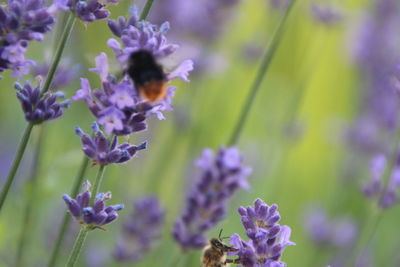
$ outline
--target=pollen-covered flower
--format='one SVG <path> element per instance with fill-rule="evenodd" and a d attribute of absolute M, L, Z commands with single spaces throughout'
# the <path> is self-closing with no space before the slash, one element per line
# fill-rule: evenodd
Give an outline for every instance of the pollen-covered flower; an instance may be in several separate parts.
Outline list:
<path fill-rule="evenodd" d="M 65 202 L 71 215 L 82 225 L 91 227 L 92 229 L 99 228 L 114 221 L 118 218 L 118 213 L 116 213 L 125 207 L 119 204 L 117 205 L 106 206 L 105 202 L 111 198 L 111 192 L 97 194 L 93 206 L 89 205 L 91 197 L 90 187 L 91 185 L 87 180 L 83 184 L 83 191 L 77 195 L 76 199 L 71 198 L 69 195 L 65 194 L 63 195 L 63 199 Z"/>
<path fill-rule="evenodd" d="M 116 245 L 113 255 L 116 260 L 120 262 L 132 262 L 141 260 L 145 255 L 149 251 L 154 247 L 161 235 L 162 226 L 164 225 L 165 213 L 158 200 L 156 197 L 147 197 L 139 200 L 134 203 L 134 210 L 130 217 L 126 220 L 122 229 L 122 233 Z"/>
<path fill-rule="evenodd" d="M 175 223 L 173 230 L 173 235 L 176 240 L 184 250 L 191 249 L 198 249 L 204 247 L 207 243 L 205 232 L 214 226 L 224 218 L 229 198 L 240 188 L 248 188 L 247 178 L 251 172 L 250 168 L 244 166 L 242 160 L 242 156 L 237 148 L 232 147 L 228 148 L 220 148 L 216 155 L 209 149 L 204 150 L 202 156 L 197 162 L 197 166 L 202 170 L 196 184 L 188 195 L 185 209 L 182 215 Z"/>
<path fill-rule="evenodd" d="M 76 129 L 76 133 L 81 137 L 82 145 L 83 145 L 82 150 L 89 158 L 93 159 L 93 164 L 104 165 L 115 163 L 122 163 L 127 161 L 131 159 L 137 152 L 137 151 L 145 149 L 147 144 L 146 141 L 138 146 L 132 145 L 126 142 L 118 146 L 118 137 L 115 135 L 111 142 L 107 138 L 99 128 L 97 123 L 93 123 L 94 138 L 84 133 L 78 126 Z"/>
<path fill-rule="evenodd" d="M 31 60 L 25 59 L 25 55 L 29 41 L 42 41 L 44 38 L 44 34 L 51 30 L 51 26 L 53 25 L 55 20 L 50 7 L 46 6 L 46 1 L 40 0 L 9 0 L 7 4 L 0 4 L 0 73 L 10 68 L 13 72 L 13 76 L 20 77 L 29 72 L 29 66 L 36 64 Z"/>
<path fill-rule="evenodd" d="M 61 102 L 57 102 L 57 99 L 64 98 L 64 94 L 59 91 L 54 93 L 50 92 L 41 95 L 41 85 L 40 81 L 38 86 L 34 88 L 29 81 L 26 81 L 22 87 L 19 83 L 15 83 L 15 87 L 17 90 L 17 97 L 20 102 L 27 121 L 36 124 L 42 123 L 42 122 L 55 119 L 63 115 L 64 109 L 69 106 L 70 101 L 68 100 Z"/>
<path fill-rule="evenodd" d="M 260 198 L 254 201 L 254 207 L 241 207 L 237 210 L 241 216 L 242 223 L 246 231 L 247 236 L 251 241 L 244 241 L 238 234 L 234 234 L 230 239 L 230 243 L 238 250 L 235 252 L 230 252 L 230 255 L 234 255 L 238 256 L 234 263 L 239 263 L 246 267 L 282 267 L 286 266 L 286 263 L 279 261 L 286 246 L 295 245 L 290 239 L 291 231 L 290 227 L 285 225 L 282 226 L 278 224 L 280 216 L 277 210 L 277 205 L 268 206 Z"/>

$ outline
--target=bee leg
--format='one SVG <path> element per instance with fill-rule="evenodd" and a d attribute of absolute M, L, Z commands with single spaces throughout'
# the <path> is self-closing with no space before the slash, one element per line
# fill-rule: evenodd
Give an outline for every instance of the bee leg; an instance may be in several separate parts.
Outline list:
<path fill-rule="evenodd" d="M 230 263 L 237 264 L 242 263 L 238 260 L 240 259 L 227 259 L 225 262 L 225 264 Z"/>

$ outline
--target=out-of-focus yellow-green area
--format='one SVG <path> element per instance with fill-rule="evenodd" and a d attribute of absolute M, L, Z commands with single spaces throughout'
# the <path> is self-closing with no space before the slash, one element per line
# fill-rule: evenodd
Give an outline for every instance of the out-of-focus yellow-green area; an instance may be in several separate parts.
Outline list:
<path fill-rule="evenodd" d="M 250 205 L 257 197 L 269 204 L 278 203 L 282 223 L 292 228 L 292 240 L 298 245 L 285 248 L 283 259 L 289 266 L 310 267 L 317 257 L 320 267 L 331 258 L 329 253 L 315 247 L 304 232 L 303 224 L 306 208 L 310 203 L 322 205 L 333 215 L 337 213 L 353 217 L 360 226 L 366 218 L 369 204 L 359 191 L 360 180 L 346 181 L 344 167 L 349 158 L 343 131 L 351 123 L 357 111 L 360 87 L 359 77 L 351 58 L 349 46 L 352 27 L 369 6 L 363 1 L 353 0 L 339 3 L 346 12 L 343 21 L 329 28 L 317 23 L 311 18 L 308 1 L 298 1 L 289 18 L 284 36 L 253 105 L 238 144 L 245 157 L 245 163 L 254 169 L 250 179 L 251 191 L 240 191 L 231 202 L 225 220 L 209 233 L 209 237 L 216 236 L 221 228 L 226 236 L 235 233 L 245 235 L 236 207 Z M 107 169 L 101 191 L 113 191 L 112 203 L 124 203 L 126 207 L 117 222 L 107 227 L 107 231 L 95 231 L 89 235 L 84 252 L 80 258 L 80 266 L 86 266 L 87 259 L 95 256 L 109 260 L 122 224 L 131 211 L 133 201 L 148 194 L 156 194 L 167 211 L 167 223 L 160 244 L 135 266 L 165 266 L 179 250 L 170 234 L 172 224 L 184 206 L 186 193 L 198 173 L 193 163 L 205 147 L 215 149 L 227 143 L 259 66 L 261 54 L 247 60 L 244 55 L 245 45 L 252 44 L 262 51 L 266 47 L 281 16 L 280 12 L 269 7 L 266 0 L 242 1 L 224 27 L 223 34 L 208 49 L 223 58 L 225 67 L 217 72 L 193 76 L 190 83 L 178 83 L 173 112 L 168 113 L 165 121 L 151 120 L 148 131 L 130 136 L 134 143 L 148 140 L 148 149 L 126 164 L 112 166 Z M 83 102 L 74 102 L 61 119 L 45 124 L 45 147 L 40 161 L 39 194 L 26 255 L 28 266 L 44 266 L 48 259 L 65 207 L 60 196 L 69 192 L 82 157 L 80 139 L 74 134 L 74 127 L 79 126 L 88 132 L 93 119 Z M 28 189 L 26 184 L 33 146 L 29 146 L 27 154 L 0 219 L 0 261 L 5 267 L 13 261 Z M 94 57 L 104 50 L 112 59 L 115 53 L 105 44 L 112 35 L 104 20 L 87 25 L 78 23 L 68 44 L 65 56 L 82 68 L 81 77 L 88 77 L 93 85 L 100 86 L 98 77 L 86 70 L 94 66 Z M 0 150 L 9 152 L 10 158 L 1 159 L 9 163 L 26 124 L 12 85 L 14 81 L 7 73 L 0 82 Z M 382 266 L 398 239 L 395 225 L 400 215 L 397 207 L 387 212 L 375 238 L 371 252 L 377 266 Z M 32 43 L 28 55 L 38 61 L 51 57 L 54 36 L 48 35 L 44 43 Z M 68 236 L 58 262 L 62 267 L 71 248 L 78 225 L 74 225 L 75 231 Z M 110 9 L 113 18 L 127 14 L 130 3 L 123 2 Z M 77 78 L 65 91 L 70 98 L 80 86 Z M 188 257 L 192 257 L 191 266 L 199 266 L 200 252 L 192 252 Z M 91 166 L 85 177 L 93 180 L 97 169 Z M 9 166 L 0 162 L 0 173 L 3 178 Z M 119 266 L 115 262 L 110 261 L 104 266 Z M 122 71 L 114 64 L 115 72 Z M 38 136 L 34 130 L 32 141 Z M 181 12 L 176 6 L 176 17 Z"/>

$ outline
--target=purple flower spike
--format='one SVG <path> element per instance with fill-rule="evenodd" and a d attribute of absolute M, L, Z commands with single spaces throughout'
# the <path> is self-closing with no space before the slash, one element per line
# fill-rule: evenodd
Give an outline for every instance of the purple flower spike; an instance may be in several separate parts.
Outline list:
<path fill-rule="evenodd" d="M 146 197 L 134 203 L 134 210 L 130 217 L 126 220 L 122 230 L 122 233 L 117 243 L 113 254 L 115 259 L 120 262 L 133 262 L 141 260 L 145 255 L 149 251 L 155 246 L 157 241 L 160 237 L 165 218 L 165 211 L 160 205 L 158 199 L 155 197 Z"/>
<path fill-rule="evenodd" d="M 172 110 L 172 101 L 175 91 L 175 87 L 171 86 L 167 86 L 165 96 L 161 99 L 154 101 L 143 98 L 127 73 L 126 73 L 122 79 L 118 79 L 109 73 L 108 57 L 104 52 L 95 58 L 96 67 L 89 70 L 98 73 L 102 84 L 103 90 L 92 90 L 88 79 L 81 79 L 81 87 L 72 98 L 75 101 L 81 100 L 85 101 L 93 115 L 96 117 L 98 123 L 103 125 L 107 134 L 112 133 L 119 136 L 126 135 L 147 129 L 146 118 L 154 115 L 161 119 L 165 119 L 163 112 Z M 146 21 L 140 21 L 136 12 L 128 19 L 121 17 L 117 21 L 109 20 L 108 23 L 110 30 L 121 40 L 111 39 L 108 40 L 109 47 L 113 49 L 117 59 L 125 70 L 128 64 L 127 61 L 133 52 L 139 50 L 146 50 L 152 53 L 158 60 L 166 57 L 174 53 L 178 46 L 167 42 L 165 35 L 169 27 L 167 22 L 158 27 Z M 190 60 L 184 60 L 173 70 L 165 74 L 167 83 L 178 78 L 183 80 L 189 83 L 189 72 L 193 70 L 193 62 Z"/>
<path fill-rule="evenodd" d="M 111 143 L 100 129 L 97 123 L 93 123 L 94 138 L 84 133 L 78 126 L 75 133 L 81 137 L 82 145 L 82 150 L 88 157 L 93 159 L 93 164 L 104 165 L 115 163 L 122 163 L 130 160 L 138 151 L 146 148 L 147 144 L 148 143 L 144 142 L 138 146 L 135 146 L 128 143 L 124 143 L 118 146 L 118 137 L 115 135 Z"/>
<path fill-rule="evenodd" d="M 175 223 L 173 230 L 173 235 L 176 240 L 184 250 L 201 248 L 208 242 L 204 233 L 221 221 L 225 214 L 228 200 L 232 197 L 233 193 L 240 188 L 248 189 L 247 178 L 251 172 L 250 168 L 243 166 L 242 157 L 237 148 L 232 147 L 228 148 L 220 148 L 215 157 L 211 150 L 207 149 L 203 151 L 202 157 L 198 160 L 197 165 L 201 169 L 201 173 L 196 185 L 188 195 L 185 209 L 182 215 Z"/>
<path fill-rule="evenodd" d="M 338 248 L 351 247 L 357 239 L 358 229 L 356 223 L 352 219 L 345 217 L 328 218 L 327 214 L 323 209 L 318 207 L 314 207 L 306 212 L 304 220 L 305 229 L 310 239 L 314 242 L 316 246 L 320 247 L 331 248 L 333 247 Z"/>
<path fill-rule="evenodd" d="M 380 154 L 374 157 L 371 161 L 370 166 L 370 179 L 369 183 L 365 185 L 363 189 L 363 193 L 368 197 L 373 197 L 380 193 L 383 187 L 382 181 L 382 177 L 386 167 L 387 163 L 386 157 L 384 155 Z"/>
<path fill-rule="evenodd" d="M 68 100 L 61 102 L 56 102 L 59 98 L 64 98 L 64 94 L 61 92 L 56 92 L 54 93 L 48 92 L 41 96 L 40 97 L 41 87 L 40 82 L 36 88 L 33 88 L 29 81 L 26 81 L 22 87 L 19 83 L 14 84 L 18 92 L 16 93 L 17 97 L 21 104 L 26 120 L 35 124 L 41 123 L 45 121 L 52 120 L 62 116 L 65 108 L 69 107 L 70 100 Z"/>
<path fill-rule="evenodd" d="M 120 1 L 116 0 L 108 0 L 104 1 L 92 0 L 85 1 L 79 0 L 81 1 L 67 0 L 56 0 L 52 6 L 52 10 L 56 11 L 57 10 L 62 10 L 64 11 L 69 10 L 75 13 L 78 18 L 84 22 L 92 22 L 105 19 L 109 17 L 110 13 L 108 10 L 104 9 L 107 4 L 116 4 Z"/>
<path fill-rule="evenodd" d="M 295 245 L 290 239 L 291 231 L 290 227 L 285 225 L 282 226 L 278 224 L 280 216 L 277 210 L 277 205 L 268 206 L 260 198 L 254 201 L 254 207 L 241 207 L 237 210 L 241 216 L 242 223 L 250 240 L 247 242 L 241 239 L 239 235 L 235 234 L 230 238 L 230 242 L 237 251 L 228 253 L 231 256 L 237 255 L 239 257 L 234 261 L 241 264 L 245 267 L 285 267 L 286 263 L 279 261 L 286 246 Z"/>
<path fill-rule="evenodd" d="M 379 205 L 383 208 L 387 208 L 391 207 L 397 203 L 398 203 L 398 196 L 397 191 L 400 186 L 400 168 L 398 165 L 393 171 L 386 189 L 383 193 L 383 194 L 379 202 Z"/>
<path fill-rule="evenodd" d="M 9 0 L 7 4 L 0 6 L 0 73 L 10 68 L 13 72 L 13 76 L 20 78 L 23 75 L 29 73 L 29 67 L 35 64 L 33 61 L 25 59 L 25 53 L 27 49 L 29 41 L 42 41 L 44 38 L 44 34 L 51 30 L 51 28 L 55 21 L 51 8 L 46 6 L 46 1 L 38 0 L 32 0 L 28 1 L 24 0 Z"/>
<path fill-rule="evenodd" d="M 71 198 L 68 194 L 63 195 L 63 199 L 67 205 L 68 209 L 71 214 L 79 223 L 92 229 L 98 228 L 102 229 L 102 226 L 110 223 L 115 220 L 118 216 L 117 211 L 120 211 L 125 206 L 119 205 L 106 206 L 105 202 L 111 198 L 111 192 L 103 193 L 99 193 L 96 197 L 94 204 L 91 208 L 89 204 L 91 197 L 90 188 L 90 184 L 87 180 L 83 184 L 83 191 L 77 195 L 76 199 Z"/>

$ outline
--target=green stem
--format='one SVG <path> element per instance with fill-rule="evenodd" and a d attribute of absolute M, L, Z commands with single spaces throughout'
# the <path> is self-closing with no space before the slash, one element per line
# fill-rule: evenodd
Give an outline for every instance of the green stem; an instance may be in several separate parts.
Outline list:
<path fill-rule="evenodd" d="M 140 16 L 140 20 L 145 20 L 147 17 L 154 2 L 154 0 L 147 0 L 147 1 L 144 7 Z"/>
<path fill-rule="evenodd" d="M 76 19 L 73 13 L 71 12 L 68 17 L 63 33 L 62 33 L 60 41 L 58 45 L 51 65 L 48 72 L 46 81 L 41 92 L 41 95 L 45 94 L 50 88 L 52 82 L 63 53 L 67 42 L 72 32 Z"/>
<path fill-rule="evenodd" d="M 375 235 L 377 229 L 382 219 L 383 215 L 383 213 L 381 209 L 380 209 L 376 212 L 375 210 L 374 214 L 371 214 L 364 227 L 363 228 L 360 236 L 357 243 L 354 248 L 354 252 L 350 258 L 350 265 L 348 266 L 355 266 L 357 261 L 358 256 L 359 256 L 365 253 L 370 245 Z"/>
<path fill-rule="evenodd" d="M 285 25 L 289 14 L 294 4 L 295 0 L 291 1 L 284 14 L 272 38 L 272 40 L 265 52 L 260 66 L 256 77 L 253 83 L 244 105 L 240 114 L 240 116 L 229 140 L 228 145 L 231 146 L 237 143 L 243 129 L 246 120 L 253 102 L 259 90 L 261 84 L 268 70 L 274 56 L 283 34 Z"/>
<path fill-rule="evenodd" d="M 30 135 L 32 129 L 34 125 L 33 123 L 29 123 L 26 128 L 23 136 L 18 147 L 18 149 L 7 178 L 6 182 L 2 190 L 0 197 L 0 213 L 2 208 L 9 191 L 14 179 L 27 145 Z M 45 94 L 49 89 L 52 82 L 63 52 L 67 41 L 72 31 L 75 21 L 75 16 L 71 13 L 69 16 L 65 29 L 63 33 L 59 44 L 56 51 L 52 64 L 50 67 L 45 83 L 41 92 L 41 95 Z"/>
<path fill-rule="evenodd" d="M 66 232 L 68 228 L 71 217 L 69 213 L 65 212 L 63 218 L 53 250 L 49 261 L 48 266 L 49 267 L 55 266 L 57 260 L 59 255 L 60 251 Z M 77 195 L 82 184 L 85 173 L 89 162 L 89 158 L 85 156 L 84 156 L 78 173 L 75 179 L 75 181 L 73 187 L 71 191 L 71 197 L 76 198 Z"/>
<path fill-rule="evenodd" d="M 98 194 L 100 186 L 102 182 L 104 176 L 105 166 L 106 165 L 101 165 L 98 172 L 96 179 L 93 185 L 93 187 L 91 193 L 91 197 L 89 206 L 93 206 L 93 205 L 95 201 L 96 195 Z"/>
<path fill-rule="evenodd" d="M 73 267 L 76 263 L 78 259 L 79 255 L 81 251 L 88 232 L 88 229 L 85 227 L 81 228 L 81 229 L 75 242 L 71 253 L 69 257 L 68 261 L 66 265 L 68 267 Z"/>
<path fill-rule="evenodd" d="M 30 173 L 30 178 L 28 182 L 28 193 L 22 228 L 19 242 L 17 251 L 16 266 L 24 266 L 23 258 L 24 254 L 25 248 L 28 243 L 29 234 L 32 232 L 31 229 L 33 222 L 34 218 L 32 216 L 35 212 L 37 197 L 38 176 L 39 170 L 40 160 L 43 148 L 44 134 L 43 125 L 37 128 L 39 131 L 34 154 L 32 165 Z"/>
<path fill-rule="evenodd" d="M 7 177 L 6 182 L 2 190 L 0 197 L 0 212 L 1 212 L 3 205 L 8 194 L 10 188 L 14 180 L 16 173 L 18 169 L 24 153 L 33 127 L 34 125 L 33 123 L 29 123 L 26 127 L 22 138 L 20 141 L 17 151 L 15 156 L 10 170 Z"/>

